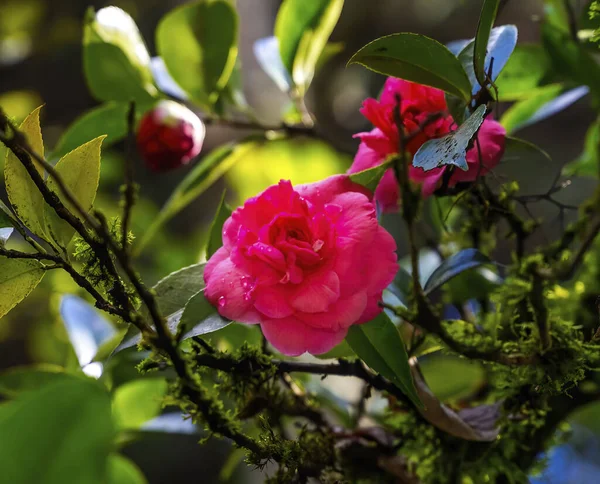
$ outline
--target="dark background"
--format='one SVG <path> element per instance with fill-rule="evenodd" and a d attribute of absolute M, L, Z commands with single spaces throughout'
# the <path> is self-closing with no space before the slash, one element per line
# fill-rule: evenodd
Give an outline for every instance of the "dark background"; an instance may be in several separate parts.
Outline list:
<path fill-rule="evenodd" d="M 22 117 L 39 104 L 45 103 L 42 121 L 46 146 L 52 147 L 65 128 L 82 113 L 97 104 L 87 90 L 81 67 L 81 24 L 88 7 L 120 6 L 134 17 L 151 53 L 155 56 L 154 31 L 161 17 L 181 2 L 169 0 L 137 0 L 106 2 L 79 0 L 0 0 L 0 104 L 16 117 Z M 318 75 L 309 91 L 308 104 L 317 117 L 319 131 L 340 151 L 351 154 L 358 145 L 352 134 L 370 128 L 358 110 L 365 97 L 377 95 L 384 79 L 358 66 L 344 67 L 350 55 L 372 39 L 395 32 L 410 31 L 428 35 L 443 43 L 474 36 L 481 0 L 346 0 L 342 15 L 331 40 L 345 42 L 345 51 L 334 58 Z M 0 369 L 35 361 L 65 362 L 68 345 L 55 320 L 56 301 L 50 295 L 51 289 L 69 281 L 53 279 L 36 290 L 30 299 L 0 323 Z M 228 444 L 212 440 L 209 445 L 197 447 L 198 436 L 173 437 L 157 436 L 128 446 L 127 452 L 142 468 L 151 483 L 214 482 L 228 451 Z M 553 166 L 532 166 L 521 160 L 517 163 L 507 160 L 498 175 L 521 179 L 525 193 L 544 192 L 560 166 L 580 154 L 586 129 L 594 117 L 587 97 L 557 115 L 516 134 L 535 143 L 550 153 L 554 161 Z M 240 21 L 240 55 L 243 67 L 245 94 L 261 120 L 268 124 L 278 124 L 285 97 L 259 67 L 251 50 L 255 40 L 272 34 L 275 16 L 280 2 L 276 0 L 236 0 Z M 206 225 L 210 221 L 225 182 L 221 181 L 169 223 L 160 240 L 142 257 L 140 269 L 151 283 L 170 271 L 197 260 L 200 254 Z M 150 172 L 137 159 L 136 177 L 141 186 L 141 199 L 136 209 L 136 230 L 142 231 L 175 186 L 185 175 L 186 169 L 158 176 Z M 498 24 L 517 24 L 520 42 L 537 42 L 540 34 L 539 21 L 543 14 L 543 2 L 535 0 L 511 0 L 497 20 Z M 98 204 L 110 212 L 117 204 L 124 147 L 121 143 L 103 159 L 103 178 Z M 532 211 L 548 216 L 548 221 L 532 240 L 532 244 L 551 238 L 561 228 L 552 207 L 539 204 Z M 228 140 L 243 137 L 244 131 L 209 126 L 203 154 Z M 574 180 L 572 185 L 558 196 L 564 201 L 577 204 L 594 186 L 589 180 Z M 509 262 L 508 242 L 499 240 L 498 261 Z M 583 477 L 576 478 L 559 482 L 586 482 Z M 580 12 L 587 2 L 575 2 Z M 239 481 L 250 482 L 248 477 L 239 475 Z"/>

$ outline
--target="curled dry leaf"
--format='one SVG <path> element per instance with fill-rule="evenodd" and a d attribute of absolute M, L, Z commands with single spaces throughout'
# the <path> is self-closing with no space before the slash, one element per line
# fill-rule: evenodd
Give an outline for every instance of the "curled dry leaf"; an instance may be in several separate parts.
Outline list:
<path fill-rule="evenodd" d="M 419 368 L 417 359 L 413 357 L 409 361 L 412 375 L 417 392 L 424 407 L 420 412 L 423 417 L 434 426 L 456 437 L 472 441 L 492 441 L 496 439 L 499 433 L 497 423 L 500 416 L 501 401 L 488 405 L 482 405 L 462 410 L 458 413 L 442 403 L 430 390 Z"/>

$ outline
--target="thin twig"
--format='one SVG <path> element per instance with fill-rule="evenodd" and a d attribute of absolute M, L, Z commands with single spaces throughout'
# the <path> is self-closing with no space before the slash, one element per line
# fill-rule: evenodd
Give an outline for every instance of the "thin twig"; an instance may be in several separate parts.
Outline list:
<path fill-rule="evenodd" d="M 124 166 L 124 176 L 125 182 L 123 192 L 123 211 L 121 227 L 122 231 L 121 238 L 121 245 L 124 250 L 128 251 L 128 235 L 131 215 L 136 196 L 136 187 L 134 183 L 134 164 L 135 142 L 135 103 L 132 101 L 129 106 L 127 117 L 128 134 L 127 145 L 127 149 Z"/>

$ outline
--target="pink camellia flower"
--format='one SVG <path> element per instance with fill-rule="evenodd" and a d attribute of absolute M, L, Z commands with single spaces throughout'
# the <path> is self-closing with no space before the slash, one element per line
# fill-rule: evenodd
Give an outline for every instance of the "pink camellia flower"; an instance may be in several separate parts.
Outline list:
<path fill-rule="evenodd" d="M 179 103 L 169 100 L 162 100 L 157 103 L 155 107 L 146 113 L 141 119 L 137 134 L 137 143 L 138 149 L 147 166 L 153 171 L 160 172 L 172 170 L 188 163 L 200 153 L 205 135 L 205 126 L 195 113 Z"/>
<path fill-rule="evenodd" d="M 355 134 L 361 142 L 353 163 L 348 172 L 353 173 L 374 167 L 384 162 L 387 157 L 398 152 L 399 146 L 399 137 L 394 115 L 397 104 L 396 95 L 400 96 L 401 103 L 400 107 L 405 135 L 411 138 L 406 147 L 406 152 L 413 156 L 427 140 L 443 136 L 456 128 L 453 118 L 449 113 L 443 91 L 438 89 L 391 77 L 386 81 L 379 101 L 371 98 L 364 101 L 361 112 L 375 127 L 372 131 Z M 460 182 L 473 182 L 479 176 L 483 176 L 498 164 L 504 152 L 506 131 L 499 123 L 490 119 L 485 119 L 478 133 L 482 162 L 481 167 L 476 145 L 466 153 L 466 157 L 469 171 L 454 169 L 447 185 L 451 187 Z M 389 169 L 375 191 L 375 197 L 384 212 L 396 211 L 398 207 L 399 191 L 398 186 L 393 170 Z M 441 167 L 426 172 L 410 165 L 409 176 L 412 181 L 421 185 L 422 196 L 426 198 L 433 194 L 442 183 L 442 176 L 449 167 Z M 421 131 L 419 127 L 434 113 L 442 113 L 440 117 L 427 124 Z"/>
<path fill-rule="evenodd" d="M 210 258 L 205 268 L 205 295 L 224 317 L 247 324 L 260 324 L 265 337 L 281 353 L 292 356 L 304 353 L 321 354 L 330 350 L 344 339 L 350 326 L 370 321 L 382 311 L 379 305 L 383 290 L 393 279 L 398 269 L 395 242 L 389 233 L 379 225 L 371 195 L 365 188 L 352 182 L 347 175 L 336 175 L 316 183 L 294 186 L 288 181 L 281 181 L 235 210 L 223 226 L 223 246 Z"/>

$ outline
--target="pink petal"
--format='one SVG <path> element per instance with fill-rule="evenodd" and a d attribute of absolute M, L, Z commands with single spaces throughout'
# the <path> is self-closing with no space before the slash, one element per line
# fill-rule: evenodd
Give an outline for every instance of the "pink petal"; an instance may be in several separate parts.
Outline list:
<path fill-rule="evenodd" d="M 267 317 L 277 319 L 287 317 L 293 314 L 294 310 L 288 301 L 292 290 L 286 285 L 279 284 L 272 286 L 257 286 L 253 293 L 254 301 L 254 308 Z"/>
<path fill-rule="evenodd" d="M 385 173 L 375 191 L 375 199 L 383 213 L 393 213 L 398 211 L 399 207 L 400 190 L 393 169 L 388 169 Z"/>
<path fill-rule="evenodd" d="M 330 331 L 313 328 L 301 322 L 293 317 L 288 318 L 264 321 L 261 325 L 262 330 L 265 337 L 278 351 L 287 356 L 298 356 L 306 352 L 313 354 L 320 354 L 325 353 L 340 343 L 345 337 L 347 333 L 346 329 L 335 331 Z"/>
<path fill-rule="evenodd" d="M 250 298 L 246 296 L 248 292 L 247 288 L 243 287 L 242 282 L 248 277 L 246 273 L 241 270 L 228 258 L 218 263 L 215 267 L 211 267 L 207 274 L 205 270 L 205 278 L 206 284 L 205 295 L 209 302 L 215 306 L 220 314 L 224 317 L 242 322 L 252 323 L 256 322 L 256 318 L 254 314 L 250 315 L 245 313 L 252 313 L 252 302 Z"/>
<path fill-rule="evenodd" d="M 332 271 L 327 271 L 323 273 L 312 274 L 304 278 L 303 282 L 296 290 L 290 301 L 293 308 L 299 311 L 310 313 L 314 313 L 326 311 L 330 305 L 337 301 L 340 295 L 340 282 L 336 273 Z"/>
<path fill-rule="evenodd" d="M 382 292 L 379 293 L 368 296 L 367 304 L 365 309 L 358 321 L 359 325 L 360 324 L 368 322 L 372 320 L 382 312 L 383 308 L 378 304 L 382 299 Z"/>
<path fill-rule="evenodd" d="M 410 166 L 409 173 L 410 180 L 421 185 L 421 193 L 423 198 L 427 198 L 433 194 L 439 187 L 444 173 L 447 167 L 435 168 L 426 172 L 421 168 Z"/>
<path fill-rule="evenodd" d="M 303 322 L 315 328 L 328 329 L 336 331 L 347 328 L 358 321 L 366 308 L 368 299 L 365 291 L 361 291 L 348 298 L 340 299 L 331 305 L 326 312 L 309 314 L 307 313 L 297 313 L 296 317 Z"/>
<path fill-rule="evenodd" d="M 205 283 L 210 278 L 214 270 L 220 263 L 229 258 L 229 250 L 224 247 L 221 247 L 213 254 L 207 262 L 205 266 L 203 275 Z"/>
<path fill-rule="evenodd" d="M 364 187 L 351 181 L 348 175 L 334 175 L 318 182 L 296 186 L 295 189 L 300 195 L 309 201 L 319 210 L 326 204 L 331 203 L 335 196 L 343 193 L 352 192 L 360 193 L 369 198 L 373 195 Z"/>

